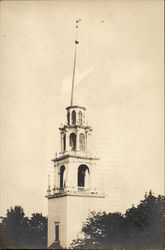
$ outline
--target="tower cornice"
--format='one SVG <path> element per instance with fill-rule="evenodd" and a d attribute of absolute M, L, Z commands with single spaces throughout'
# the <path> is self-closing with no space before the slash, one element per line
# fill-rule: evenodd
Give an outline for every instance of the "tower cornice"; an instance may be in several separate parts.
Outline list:
<path fill-rule="evenodd" d="M 87 126 L 83 125 L 64 125 L 63 127 L 59 127 L 60 132 L 61 131 L 64 131 L 65 129 L 72 128 L 80 128 L 91 131 L 93 130 L 91 126 L 85 125 Z"/>
<path fill-rule="evenodd" d="M 70 106 L 66 107 L 66 110 L 73 109 L 78 109 L 76 108 L 86 110 L 86 108 L 82 106 L 74 105 L 72 106 Z"/>
<path fill-rule="evenodd" d="M 105 198 L 106 194 L 105 196 L 105 193 L 89 191 L 84 192 L 86 193 L 80 191 L 80 192 L 68 190 L 69 191 L 65 190 L 59 190 L 61 191 L 55 194 L 51 194 L 44 196 L 49 199 L 58 198 L 66 196 L 71 196 L 84 197 L 99 198 Z"/>
<path fill-rule="evenodd" d="M 88 155 L 84 155 L 83 157 L 83 155 L 79 155 L 78 152 L 75 156 L 75 154 L 73 155 L 72 153 L 69 153 L 65 154 L 61 155 L 63 156 L 56 157 L 56 158 L 51 160 L 51 161 L 56 162 L 69 158 L 86 159 L 84 160 L 99 160 L 100 158 L 93 156 L 89 155 L 88 157 Z"/>

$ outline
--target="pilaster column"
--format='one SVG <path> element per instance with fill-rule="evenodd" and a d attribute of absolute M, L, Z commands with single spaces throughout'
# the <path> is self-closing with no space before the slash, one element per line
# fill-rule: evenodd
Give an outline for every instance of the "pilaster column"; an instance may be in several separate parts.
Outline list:
<path fill-rule="evenodd" d="M 93 165 L 91 165 L 90 172 L 90 176 L 89 185 L 91 192 L 93 189 Z"/>
<path fill-rule="evenodd" d="M 66 150 L 67 152 L 70 151 L 69 140 L 69 132 L 70 131 L 66 130 Z"/>
<path fill-rule="evenodd" d="M 87 134 L 88 134 L 86 130 L 85 132 L 85 152 L 89 151 L 88 150 L 88 143 L 87 138 L 88 140 Z"/>
<path fill-rule="evenodd" d="M 60 170 L 59 165 L 56 166 L 57 176 L 56 174 L 57 178 L 57 189 L 61 188 L 60 187 Z"/>
<path fill-rule="evenodd" d="M 61 152 L 64 152 L 64 134 L 65 133 L 61 132 Z"/>
<path fill-rule="evenodd" d="M 72 184 L 73 190 L 77 190 L 77 188 L 78 184 L 77 186 L 78 180 L 78 174 L 77 167 L 78 169 L 77 163 L 74 163 L 73 168 L 74 170 L 72 178 Z"/>
<path fill-rule="evenodd" d="M 83 110 L 82 115 L 82 124 L 85 124 L 86 123 L 85 118 L 85 114 Z"/>
<path fill-rule="evenodd" d="M 54 167 L 54 181 L 55 193 L 58 188 L 58 168 L 56 164 Z"/>
<path fill-rule="evenodd" d="M 80 151 L 79 138 L 79 133 L 80 135 L 79 130 L 78 128 L 76 131 L 76 151 Z"/>
<path fill-rule="evenodd" d="M 87 138 L 88 136 L 88 152 L 91 152 L 91 132 L 89 130 L 88 134 Z"/>
<path fill-rule="evenodd" d="M 69 184 L 68 179 L 68 177 L 69 165 L 65 168 L 65 188 L 68 188 L 69 185 L 67 184 Z"/>

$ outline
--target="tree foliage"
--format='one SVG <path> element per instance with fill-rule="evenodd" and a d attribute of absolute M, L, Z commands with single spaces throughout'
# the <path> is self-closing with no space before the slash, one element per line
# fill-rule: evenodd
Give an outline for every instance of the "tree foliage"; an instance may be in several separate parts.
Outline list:
<path fill-rule="evenodd" d="M 161 196 L 155 197 L 150 190 L 149 194 L 145 194 L 144 198 L 137 207 L 132 206 L 132 208 L 126 210 L 125 214 L 117 213 L 98 213 L 92 212 L 87 219 L 83 226 L 82 231 L 84 237 L 74 240 L 71 245 L 72 248 L 81 249 L 165 249 L 165 197 Z"/>
<path fill-rule="evenodd" d="M 14 249 L 23 248 L 33 248 L 31 249 L 40 248 L 46 248 L 47 240 L 47 218 L 38 213 L 34 213 L 30 219 L 27 217 L 25 215 L 22 207 L 18 206 L 13 207 L 15 208 L 11 208 L 7 210 L 7 214 L 6 217 L 1 217 L 2 221 L 0 224 L 0 247 L 3 248 L 10 248 Z"/>
<path fill-rule="evenodd" d="M 165 249 L 165 197 L 160 195 L 156 198 L 150 191 L 139 204 L 137 207 L 133 206 L 126 210 L 125 214 L 117 213 L 105 213 L 107 212 L 100 213 L 92 212 L 87 219 L 82 228 L 83 238 L 79 238 L 73 241 L 71 247 L 78 249 L 133 249 Z M 1 217 L 0 230 L 0 248 L 4 249 L 6 248 L 19 249 L 23 248 L 30 249 L 45 249 L 47 244 L 47 218 L 38 213 L 34 213 L 30 218 L 26 217 L 24 213 L 23 208 L 19 206 L 14 206 L 16 207 L 8 209 L 6 217 Z"/>

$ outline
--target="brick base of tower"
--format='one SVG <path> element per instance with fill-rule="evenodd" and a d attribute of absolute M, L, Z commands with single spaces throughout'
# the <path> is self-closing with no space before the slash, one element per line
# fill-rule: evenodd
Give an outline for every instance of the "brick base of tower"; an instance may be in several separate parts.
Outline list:
<path fill-rule="evenodd" d="M 59 226 L 59 240 L 58 244 L 63 248 L 69 248 L 70 244 L 71 244 L 72 240 L 77 239 L 78 235 L 82 228 L 83 222 L 85 222 L 91 210 L 92 211 L 101 211 L 103 206 L 102 205 L 103 198 L 106 196 L 93 194 L 88 195 L 78 194 L 73 195 L 71 194 L 67 194 L 62 196 L 56 197 L 48 198 L 48 248 L 55 242 L 56 235 L 55 228 L 57 222 Z"/>

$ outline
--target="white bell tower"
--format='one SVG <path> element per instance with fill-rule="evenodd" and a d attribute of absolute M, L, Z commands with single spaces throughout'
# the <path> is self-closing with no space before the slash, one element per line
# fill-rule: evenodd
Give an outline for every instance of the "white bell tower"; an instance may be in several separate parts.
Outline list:
<path fill-rule="evenodd" d="M 100 178 L 95 171 L 97 162 L 100 159 L 92 155 L 90 145 L 92 130 L 92 128 L 86 124 L 86 108 L 81 106 L 73 105 L 73 100 L 74 78 L 76 62 L 76 54 L 78 41 L 76 34 L 75 47 L 75 52 L 72 87 L 71 98 L 71 105 L 66 108 L 67 112 L 67 124 L 59 128 L 61 139 L 61 149 L 58 155 L 52 160 L 54 163 L 54 186 L 52 190 L 48 187 L 47 195 L 48 201 L 48 247 L 55 248 L 59 248 L 60 245 L 63 248 L 69 248 L 72 240 L 76 239 L 90 211 L 97 211 L 102 209 L 102 201 L 105 196 L 105 194 L 99 192 L 97 188 L 97 178 Z M 77 22 L 76 28 L 78 28 L 79 19 Z"/>

